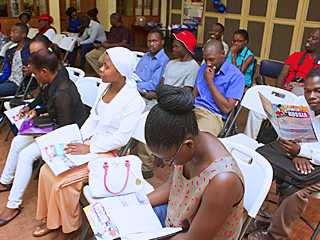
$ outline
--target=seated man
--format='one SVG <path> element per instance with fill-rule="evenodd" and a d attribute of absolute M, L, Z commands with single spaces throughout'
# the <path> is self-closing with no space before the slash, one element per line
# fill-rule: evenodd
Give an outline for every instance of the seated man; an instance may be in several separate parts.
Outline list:
<path fill-rule="evenodd" d="M 109 33 L 108 34 L 107 39 L 100 44 L 94 44 L 95 49 L 94 49 L 86 54 L 86 58 L 88 62 L 96 72 L 99 76 L 100 74 L 100 70 L 99 70 L 103 64 L 103 57 L 106 51 L 106 49 L 113 47 L 119 46 L 126 47 L 129 39 L 130 31 L 128 27 L 123 24 L 121 17 L 122 16 L 118 13 L 113 13 L 110 17 L 110 22 L 112 26 Z"/>
<path fill-rule="evenodd" d="M 170 60 L 164 51 L 163 46 L 165 42 L 163 32 L 160 30 L 155 28 L 148 33 L 147 40 L 147 44 L 149 52 L 145 53 L 137 65 L 135 73 L 139 76 L 140 80 L 137 82 L 137 86 L 141 94 L 146 102 L 146 106 L 145 111 L 150 110 L 156 103 L 156 99 L 148 99 L 150 92 L 155 90 L 160 83 L 166 66 Z"/>
<path fill-rule="evenodd" d="M 299 190 L 298 187 L 295 192 L 283 197 L 280 192 L 278 203 L 278 208 L 273 216 L 269 212 L 269 204 L 266 198 L 254 221 L 248 229 L 247 233 L 251 233 L 248 237 L 249 240 L 264 239 L 286 239 L 291 235 L 293 223 L 298 220 L 305 210 L 308 204 L 308 197 L 311 193 L 320 191 L 320 183 L 318 182 Z M 276 157 L 276 159 L 285 159 L 282 161 L 292 162 L 299 173 L 307 175 L 315 170 L 314 165 L 320 165 L 320 146 L 319 142 L 307 143 L 302 143 L 298 144 L 290 141 L 279 138 L 281 150 L 273 147 L 276 142 L 263 146 L 256 151 L 264 150 L 262 152 L 269 154 Z M 320 97 L 319 93 L 320 87 L 320 69 L 318 68 L 311 71 L 306 77 L 304 88 L 304 96 L 299 96 L 292 105 L 307 106 L 315 134 L 319 140 L 320 138 L 320 124 L 319 119 L 320 115 Z M 264 154 L 267 159 L 269 157 L 265 154 Z M 276 174 L 273 178 L 277 178 Z"/>
<path fill-rule="evenodd" d="M 320 28 L 316 28 L 311 31 L 306 42 L 305 47 L 306 51 L 300 52 L 296 52 L 290 55 L 284 63 L 283 68 L 276 81 L 276 87 L 282 88 L 286 84 L 290 83 L 295 76 L 297 78 L 302 77 L 304 80 L 306 76 L 312 69 L 320 67 Z M 300 63 L 301 59 L 303 61 Z"/>
<path fill-rule="evenodd" d="M 191 57 L 194 53 L 194 48 L 197 41 L 194 35 L 190 32 L 185 30 L 179 33 L 173 35 L 175 39 L 173 41 L 173 48 L 172 53 L 177 59 L 171 61 L 167 64 L 161 83 L 171 85 L 177 87 L 183 87 L 191 91 L 192 91 L 196 80 L 197 73 L 199 69 L 199 64 Z"/>
<path fill-rule="evenodd" d="M 53 18 L 48 14 L 42 14 L 39 19 L 38 22 L 40 23 L 40 27 L 39 32 L 35 35 L 44 35 L 50 40 L 52 40 L 53 36 L 56 34 L 56 30 L 55 28 L 51 26 L 52 21 L 53 23 Z"/>
<path fill-rule="evenodd" d="M 136 83 L 139 91 L 146 103 L 145 111 L 149 110 L 157 103 L 156 99 L 150 98 L 159 84 L 162 78 L 163 73 L 167 64 L 170 60 L 165 53 L 163 48 L 164 42 L 164 36 L 162 31 L 158 29 L 154 29 L 149 32 L 147 39 L 147 45 L 149 50 L 140 60 L 136 68 L 135 73 L 139 76 L 140 80 Z M 143 160 L 142 169 L 143 175 L 145 179 L 153 177 L 153 172 L 154 158 L 151 152 L 145 143 L 138 142 L 138 156 Z"/>
<path fill-rule="evenodd" d="M 211 28 L 209 33 L 210 35 L 210 39 L 207 40 L 207 42 L 211 40 L 216 40 L 222 42 L 225 54 L 226 57 L 229 50 L 229 46 L 222 40 L 222 36 L 224 35 L 224 26 L 220 23 L 214 23 Z M 197 43 L 196 47 L 201 48 L 205 47 L 203 46 L 205 45 L 201 43 Z"/>
<path fill-rule="evenodd" d="M 11 41 L 17 44 L 7 50 L 5 56 L 5 66 L 3 72 L 0 76 L 0 96 L 10 96 L 15 95 L 16 91 L 17 91 L 20 84 L 23 79 L 23 68 L 28 66 L 29 44 L 27 40 L 27 36 L 29 30 L 26 24 L 21 22 L 14 24 L 11 30 L 10 37 Z"/>
<path fill-rule="evenodd" d="M 191 32 L 187 31 L 183 31 L 172 35 L 176 38 L 173 41 L 173 54 L 177 59 L 173 60 L 168 63 L 166 67 L 160 84 L 166 84 L 178 87 L 183 87 L 192 92 L 195 82 L 197 73 L 199 69 L 198 63 L 192 58 L 192 54 L 194 54 L 194 48 L 197 41 L 195 37 Z M 151 151 L 145 144 L 139 143 L 138 148 L 138 155 L 142 161 L 143 175 L 145 179 L 153 177 L 153 172 L 154 158 Z M 145 97 L 152 102 L 148 106 L 155 105 L 156 101 L 156 95 L 154 90 L 140 93 Z"/>
<path fill-rule="evenodd" d="M 99 44 L 100 44 L 106 40 L 106 36 L 103 28 L 98 22 L 91 20 L 86 16 L 83 16 L 80 18 L 81 28 L 85 28 L 83 35 L 79 38 L 77 38 L 77 42 L 79 42 L 79 46 L 75 47 L 73 51 L 70 56 L 69 62 L 70 66 L 74 66 L 75 60 L 77 55 L 78 49 L 81 49 L 80 65 L 79 68 L 83 70 L 84 69 L 85 61 L 85 55 L 95 47 L 94 43 Z"/>
<path fill-rule="evenodd" d="M 216 136 L 218 136 L 222 129 L 224 124 L 223 120 L 227 118 L 228 113 L 232 110 L 236 102 L 241 100 L 245 85 L 245 78 L 238 68 L 227 61 L 226 61 L 222 43 L 216 40 L 211 40 L 205 44 L 203 54 L 205 63 L 200 66 L 194 90 L 193 91 L 195 97 L 195 104 L 196 108 L 195 112 L 199 128 Z"/>
<path fill-rule="evenodd" d="M 305 79 L 306 76 L 312 69 L 320 67 L 320 28 L 312 30 L 306 42 L 305 47 L 306 51 L 300 52 L 296 52 L 290 55 L 285 62 L 283 68 L 276 81 L 276 87 L 282 88 L 286 84 L 290 83 L 294 77 L 301 78 Z M 244 133 L 245 134 L 253 139 L 256 139 L 260 130 L 261 124 L 263 120 L 267 119 L 267 118 L 253 111 L 249 111 L 248 116 L 247 123 L 245 128 Z M 303 61 L 300 63 L 301 59 Z"/>

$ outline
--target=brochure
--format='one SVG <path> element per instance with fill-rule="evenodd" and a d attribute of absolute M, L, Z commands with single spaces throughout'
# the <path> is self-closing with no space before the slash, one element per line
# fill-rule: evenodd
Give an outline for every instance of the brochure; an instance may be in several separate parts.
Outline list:
<path fill-rule="evenodd" d="M 279 136 L 287 140 L 290 140 L 296 142 L 316 142 L 318 141 L 315 135 L 312 124 L 310 118 L 309 111 L 307 106 L 298 106 L 278 104 L 273 104 L 264 96 L 259 92 L 259 95 L 265 112 L 272 125 Z"/>
<path fill-rule="evenodd" d="M 183 228 L 162 228 L 160 221 L 154 212 L 151 206 L 147 196 L 143 190 L 134 193 L 103 198 L 92 204 L 84 208 L 85 213 L 97 240 L 109 240 L 121 237 L 121 239 L 129 239 L 146 240 L 166 236 L 181 231 Z"/>
<path fill-rule="evenodd" d="M 20 127 L 25 119 L 26 119 L 26 116 L 22 117 L 21 117 L 19 113 L 20 111 L 24 106 L 22 105 L 8 110 L 4 112 L 8 118 L 11 123 L 11 124 L 16 126 L 19 131 Z"/>
<path fill-rule="evenodd" d="M 37 144 L 40 150 L 42 158 L 53 172 L 55 176 L 57 176 L 62 173 L 68 170 L 86 163 L 98 155 L 90 153 L 83 155 L 76 155 L 66 154 L 66 151 L 64 150 L 69 143 L 83 143 L 83 142 L 80 130 L 77 124 L 72 124 L 57 129 L 51 132 L 36 139 Z"/>

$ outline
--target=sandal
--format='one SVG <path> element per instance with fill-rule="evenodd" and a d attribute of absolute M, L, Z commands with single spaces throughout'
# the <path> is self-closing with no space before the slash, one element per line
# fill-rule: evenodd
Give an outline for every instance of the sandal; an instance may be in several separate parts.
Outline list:
<path fill-rule="evenodd" d="M 11 184 L 4 184 L 0 183 L 0 185 L 4 186 L 5 188 L 0 190 L 0 192 L 3 192 L 10 191 L 12 186 L 12 182 Z"/>

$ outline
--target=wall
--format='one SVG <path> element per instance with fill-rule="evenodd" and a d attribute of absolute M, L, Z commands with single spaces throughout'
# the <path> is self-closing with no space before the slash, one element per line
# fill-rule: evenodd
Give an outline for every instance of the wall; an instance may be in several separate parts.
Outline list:
<path fill-rule="evenodd" d="M 222 1 L 226 6 L 226 12 L 222 14 L 212 7 L 212 0 L 205 0 L 204 12 L 202 21 L 202 25 L 199 26 L 197 36 L 198 42 L 205 42 L 209 37 L 209 31 L 213 23 L 218 22 L 225 25 L 225 30 L 224 39 L 229 45 L 232 45 L 233 32 L 241 27 L 248 30 L 250 38 L 248 46 L 253 52 L 258 60 L 269 59 L 283 62 L 287 56 L 296 51 L 304 50 L 304 44 L 308 34 L 312 28 L 319 27 L 320 17 L 318 13 L 319 5 L 319 0 L 306 0 L 302 1 L 296 0 L 226 0 Z M 184 0 L 170 0 L 170 23 L 182 24 L 183 20 L 183 6 Z"/>

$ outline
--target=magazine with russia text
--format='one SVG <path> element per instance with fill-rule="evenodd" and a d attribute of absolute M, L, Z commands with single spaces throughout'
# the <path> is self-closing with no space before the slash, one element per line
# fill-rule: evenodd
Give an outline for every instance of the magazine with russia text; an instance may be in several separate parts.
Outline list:
<path fill-rule="evenodd" d="M 307 106 L 299 106 L 279 104 L 273 104 L 264 96 L 259 92 L 260 99 L 265 112 L 267 116 L 274 128 L 278 135 L 284 139 L 296 142 L 316 142 L 318 141 L 314 132 L 312 124 Z"/>

